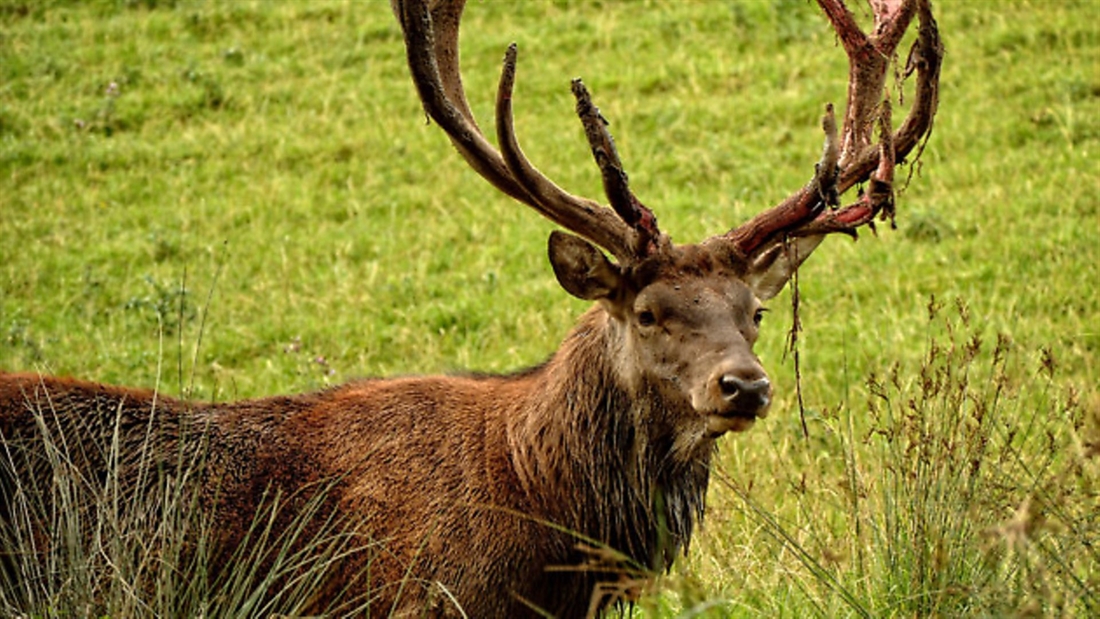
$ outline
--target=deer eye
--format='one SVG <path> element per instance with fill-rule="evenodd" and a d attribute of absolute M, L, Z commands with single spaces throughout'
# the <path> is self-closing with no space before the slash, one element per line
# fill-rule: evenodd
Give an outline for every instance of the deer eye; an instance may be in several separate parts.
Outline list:
<path fill-rule="evenodd" d="M 639 325 L 645 327 L 654 325 L 656 322 L 656 318 L 655 314 L 651 311 L 647 310 L 643 310 L 637 314 L 637 318 Z"/>
<path fill-rule="evenodd" d="M 759 327 L 763 319 L 764 315 L 768 310 L 765 308 L 760 308 L 755 311 L 753 318 L 753 321 L 756 326 Z"/>

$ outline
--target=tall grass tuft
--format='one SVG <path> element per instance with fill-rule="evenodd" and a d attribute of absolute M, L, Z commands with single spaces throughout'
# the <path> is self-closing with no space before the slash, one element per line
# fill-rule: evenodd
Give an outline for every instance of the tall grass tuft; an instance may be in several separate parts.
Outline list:
<path fill-rule="evenodd" d="M 0 481 L 10 517 L 0 521 L 0 615 L 43 617 L 267 617 L 277 615 L 299 616 L 307 609 L 335 610 L 333 602 L 320 598 L 325 576 L 347 557 L 351 528 L 324 509 L 327 487 L 309 488 L 298 498 L 272 493 L 255 515 L 244 539 L 234 550 L 218 549 L 219 531 L 213 529 L 209 506 L 202 506 L 199 488 L 205 449 L 180 448 L 173 467 L 156 463 L 153 425 L 137 454 L 122 449 L 117 420 L 113 437 L 99 445 L 88 436 L 77 445 L 75 435 L 60 432 L 54 411 L 45 406 L 35 412 L 39 436 L 29 442 L 0 441 Z M 89 470 L 79 463 L 90 461 L 80 451 L 99 450 L 106 470 Z M 137 482 L 121 480 L 137 457 Z M 370 601 L 341 600 L 347 609 Z M 277 531 L 272 527 L 277 519 L 291 523 Z M 199 429 L 191 439 L 203 441 Z"/>
<path fill-rule="evenodd" d="M 766 531 L 780 550 L 792 554 L 805 571 L 794 579 L 806 606 L 820 616 L 919 617 L 1097 616 L 1100 611 L 1100 457 L 1097 410 L 1089 411 L 1074 389 L 1060 390 L 1054 385 L 1058 366 L 1050 350 L 1040 350 L 1033 359 L 1003 335 L 985 342 L 964 303 L 956 302 L 954 311 L 945 311 L 934 299 L 930 304 L 926 355 L 916 369 L 895 365 L 885 373 L 868 377 L 866 411 L 829 414 L 824 421 L 844 452 L 842 473 L 837 476 L 841 506 L 812 504 L 799 506 L 804 513 L 845 513 L 841 521 L 823 519 L 798 526 L 750 494 L 748 487 L 728 477 L 722 483 L 735 492 L 750 519 Z M 805 493 L 800 501 L 816 502 L 815 495 Z"/>

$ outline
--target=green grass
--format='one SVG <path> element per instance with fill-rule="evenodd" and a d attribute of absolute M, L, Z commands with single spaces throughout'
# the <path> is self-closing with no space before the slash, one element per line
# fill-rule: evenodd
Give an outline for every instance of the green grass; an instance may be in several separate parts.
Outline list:
<path fill-rule="evenodd" d="M 211 570 L 218 532 L 213 521 L 196 507 L 201 500 L 193 482 L 201 473 L 201 463 L 185 450 L 166 456 L 171 465 L 162 468 L 151 453 L 155 438 L 140 446 L 141 454 L 124 454 L 117 434 L 100 444 L 73 446 L 57 433 L 55 413 L 46 407 L 35 416 L 41 440 L 29 445 L 4 444 L 0 454 L 0 475 L 15 482 L 3 495 L 13 499 L 3 512 L 13 517 L 0 522 L 0 612 L 7 616 L 53 617 L 268 617 L 280 614 L 296 616 L 316 601 L 327 573 L 347 557 L 350 530 L 340 516 L 323 510 L 324 488 L 308 499 L 272 494 L 247 528 L 243 543 L 217 561 L 228 568 L 217 574 Z M 111 473 L 99 477 L 79 465 L 85 450 L 99 450 Z M 12 471 L 26 470 L 28 461 L 36 461 L 49 473 L 38 478 L 19 479 Z M 122 479 L 126 461 L 139 480 L 135 485 Z M 329 600 L 328 607 L 356 604 L 351 600 Z M 272 526 L 278 518 L 287 524 L 282 530 Z"/>
<path fill-rule="evenodd" d="M 363 375 L 513 369 L 545 359 L 586 306 L 560 291 L 544 258 L 550 223 L 494 192 L 461 162 L 438 129 L 427 125 L 407 75 L 400 35 L 386 2 L 0 1 L 0 368 L 38 370 L 222 400 L 305 390 Z M 899 230 L 828 241 L 801 271 L 802 383 L 811 438 L 802 438 L 790 359 L 783 354 L 790 293 L 777 298 L 758 349 L 778 388 L 772 416 L 749 434 L 724 439 L 707 527 L 649 612 L 755 616 L 968 614 L 992 617 L 1023 613 L 1084 615 L 1096 607 L 1098 530 L 1095 458 L 1085 460 L 1086 419 L 1100 415 L 1100 72 L 1100 39 L 1093 2 L 940 2 L 935 4 L 947 51 L 935 134 L 899 203 Z M 509 41 L 521 45 L 515 121 L 525 149 L 540 168 L 573 192 L 600 197 L 599 178 L 572 110 L 568 79 L 582 75 L 612 126 L 636 192 L 678 242 L 693 242 L 726 229 L 781 199 L 808 180 L 821 145 L 817 119 L 825 102 L 843 103 L 845 57 L 811 2 L 472 2 L 464 24 L 464 75 L 475 113 L 488 122 L 500 58 Z M 988 466 L 971 482 L 946 464 L 968 453 L 986 435 Z M 957 434 L 949 450 L 921 455 L 886 439 L 892 428 L 911 440 Z M 1027 547 L 1002 543 L 1025 502 L 1050 525 L 1026 530 Z M 970 367 L 982 380 L 946 379 L 942 398 L 922 376 Z M 989 402 L 987 434 L 965 434 L 975 423 L 968 403 Z M 898 471 L 930 459 L 942 465 L 908 486 Z M 920 532 L 932 554 L 900 552 Z M 985 342 L 971 360 L 962 353 L 973 336 Z M 948 308 L 928 319 L 931 296 Z"/>

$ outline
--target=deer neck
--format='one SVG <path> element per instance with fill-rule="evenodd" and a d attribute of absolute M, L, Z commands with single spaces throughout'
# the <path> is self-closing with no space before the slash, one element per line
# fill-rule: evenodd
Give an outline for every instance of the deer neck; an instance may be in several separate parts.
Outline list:
<path fill-rule="evenodd" d="M 686 549 L 695 521 L 702 518 L 713 440 L 684 449 L 677 434 L 675 420 L 685 414 L 686 402 L 677 402 L 666 396 L 660 387 L 631 375 L 617 323 L 598 305 L 584 315 L 549 362 L 527 375 L 530 385 L 527 398 L 509 418 L 509 447 L 517 475 L 537 516 L 602 543 L 651 567 L 667 567 L 678 553 Z"/>

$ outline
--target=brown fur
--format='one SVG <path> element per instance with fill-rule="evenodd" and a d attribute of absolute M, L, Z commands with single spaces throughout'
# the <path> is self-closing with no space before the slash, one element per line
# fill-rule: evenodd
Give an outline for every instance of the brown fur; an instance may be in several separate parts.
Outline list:
<path fill-rule="evenodd" d="M 752 365 L 745 371 L 761 375 L 735 308 L 755 298 L 731 275 L 691 248 L 676 252 L 682 260 L 639 269 L 613 301 L 603 301 L 586 314 L 547 364 L 510 376 L 431 376 L 357 381 L 317 393 L 222 404 L 184 402 L 150 392 L 29 374 L 0 374 L 0 431 L 6 448 L 25 447 L 18 475 L 35 477 L 49 474 L 33 453 L 43 437 L 34 413 L 41 413 L 52 436 L 80 449 L 79 466 L 90 475 L 106 475 L 108 445 L 117 419 L 124 462 L 119 475 L 133 484 L 147 434 L 158 466 L 175 466 L 181 452 L 202 465 L 200 496 L 217 521 L 221 544 L 231 548 L 274 490 L 303 499 L 332 479 L 329 506 L 355 522 L 359 551 L 331 574 L 330 588 L 352 598 L 369 591 L 373 608 L 433 616 L 450 614 L 438 587 L 445 587 L 470 617 L 515 617 L 529 614 L 528 603 L 562 617 L 585 616 L 597 581 L 619 578 L 613 568 L 579 569 L 594 557 L 578 548 L 601 545 L 619 552 L 642 569 L 664 569 L 685 549 L 702 511 L 716 433 L 707 432 L 707 414 L 691 404 L 687 379 L 696 360 L 703 360 L 703 382 L 714 381 L 710 367 L 728 362 Z M 670 319 L 659 333 L 634 326 L 633 303 L 649 302 L 661 315 L 679 315 L 681 328 Z M 676 375 L 668 377 L 645 366 L 654 346 Z M 675 332 L 680 352 L 655 341 Z"/>

